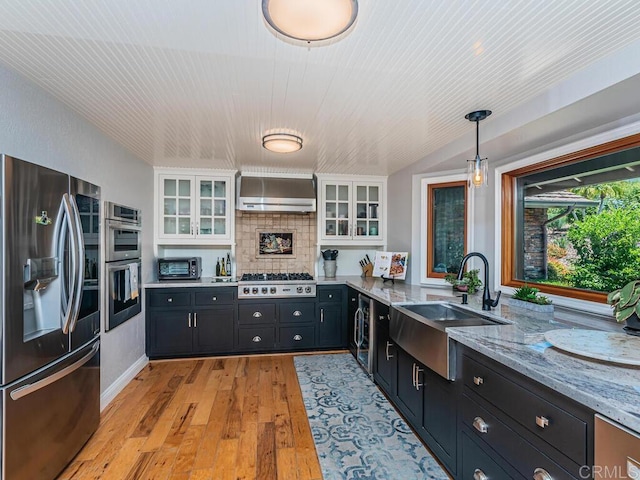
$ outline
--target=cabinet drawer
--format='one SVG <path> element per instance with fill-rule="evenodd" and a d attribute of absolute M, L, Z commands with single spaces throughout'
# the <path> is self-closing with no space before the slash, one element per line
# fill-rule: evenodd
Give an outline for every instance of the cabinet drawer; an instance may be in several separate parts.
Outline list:
<path fill-rule="evenodd" d="M 465 394 L 462 395 L 462 426 L 468 428 L 472 435 L 503 456 L 518 471 L 527 478 L 533 478 L 533 474 L 536 469 L 544 469 L 555 480 L 571 480 L 579 478 L 580 465 L 574 465 L 575 475 L 572 475 L 542 452 L 528 442 L 519 434 L 501 421 L 491 413 Z M 482 432 L 478 429 L 486 426 L 486 431 Z"/>
<path fill-rule="evenodd" d="M 498 480 L 507 479 L 519 479 L 524 480 L 525 477 L 520 476 L 512 472 L 507 473 L 504 468 L 497 463 L 494 459 L 498 455 L 485 453 L 468 435 L 466 431 L 462 431 L 462 446 L 461 479 L 466 479 L 483 478 L 483 474 L 489 479 L 494 479 Z"/>
<path fill-rule="evenodd" d="M 238 350 L 242 351 L 255 350 L 264 350 L 266 351 L 274 349 L 275 345 L 275 327 L 252 327 L 248 328 L 243 328 L 239 329 L 238 338 Z"/>
<path fill-rule="evenodd" d="M 315 303 L 284 303 L 280 305 L 280 311 L 279 320 L 283 323 L 312 323 L 315 319 Z"/>
<path fill-rule="evenodd" d="M 213 289 L 209 289 L 196 291 L 195 298 L 195 305 L 202 306 L 222 304 L 232 304 L 234 301 L 234 289 L 224 288 L 215 288 Z"/>
<path fill-rule="evenodd" d="M 317 295 L 318 301 L 322 303 L 327 302 L 341 302 L 343 295 L 342 289 L 338 287 L 334 288 L 327 288 L 323 287 L 317 289 Z"/>
<path fill-rule="evenodd" d="M 300 349 L 314 347 L 314 326 L 292 326 L 290 327 L 281 327 L 279 330 L 279 347 L 283 349 Z"/>
<path fill-rule="evenodd" d="M 528 430 L 554 447 L 578 464 L 587 464 L 587 423 L 568 412 L 540 397 L 488 367 L 464 355 L 463 360 L 463 382 L 465 386 L 504 412 Z"/>
<path fill-rule="evenodd" d="M 275 323 L 276 317 L 276 305 L 273 303 L 258 303 L 254 304 L 240 304 L 238 308 L 238 318 L 239 324 L 268 324 Z"/>
<path fill-rule="evenodd" d="M 169 307 L 190 306 L 190 292 L 152 292 L 149 293 L 149 303 L 150 307 Z"/>

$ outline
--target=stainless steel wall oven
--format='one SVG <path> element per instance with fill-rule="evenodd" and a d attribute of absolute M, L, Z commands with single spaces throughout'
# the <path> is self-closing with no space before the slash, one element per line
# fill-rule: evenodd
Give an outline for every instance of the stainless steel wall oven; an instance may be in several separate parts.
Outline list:
<path fill-rule="evenodd" d="M 106 240 L 107 305 L 107 310 L 105 330 L 111 330 L 141 312 L 142 308 L 142 291 L 139 284 L 141 277 L 141 229 L 141 214 L 139 210 L 110 202 L 106 202 L 105 206 L 106 216 L 105 220 Z"/>

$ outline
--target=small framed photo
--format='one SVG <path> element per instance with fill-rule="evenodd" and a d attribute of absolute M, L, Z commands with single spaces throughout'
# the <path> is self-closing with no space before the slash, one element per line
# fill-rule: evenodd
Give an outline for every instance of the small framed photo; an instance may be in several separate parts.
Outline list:
<path fill-rule="evenodd" d="M 291 258 L 295 258 L 295 230 L 282 231 L 278 232 L 272 232 L 261 230 L 257 230 L 257 251 L 256 258 L 262 258 L 267 256 Z"/>

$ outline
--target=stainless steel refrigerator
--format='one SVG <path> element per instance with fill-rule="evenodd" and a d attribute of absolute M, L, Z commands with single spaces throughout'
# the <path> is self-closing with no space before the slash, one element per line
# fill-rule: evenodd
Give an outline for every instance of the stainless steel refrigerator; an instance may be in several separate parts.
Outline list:
<path fill-rule="evenodd" d="M 62 173 L 2 154 L 1 197 L 0 259 L 3 274 L 0 278 L 2 320 L 0 333 L 1 343 L 1 384 L 2 476 L 3 480 L 24 479 L 53 479 L 77 453 L 97 428 L 99 421 L 100 369 L 99 351 L 100 317 L 99 306 L 100 188 Z"/>

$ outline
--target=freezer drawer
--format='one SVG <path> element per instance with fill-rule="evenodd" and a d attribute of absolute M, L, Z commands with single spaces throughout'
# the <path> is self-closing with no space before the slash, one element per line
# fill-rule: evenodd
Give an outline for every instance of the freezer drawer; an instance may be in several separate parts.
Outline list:
<path fill-rule="evenodd" d="M 3 453 L 2 478 L 14 480 L 53 479 L 73 458 L 97 428 L 99 421 L 100 369 L 99 362 L 99 341 L 95 341 L 50 367 L 2 389 L 2 443 Z"/>

